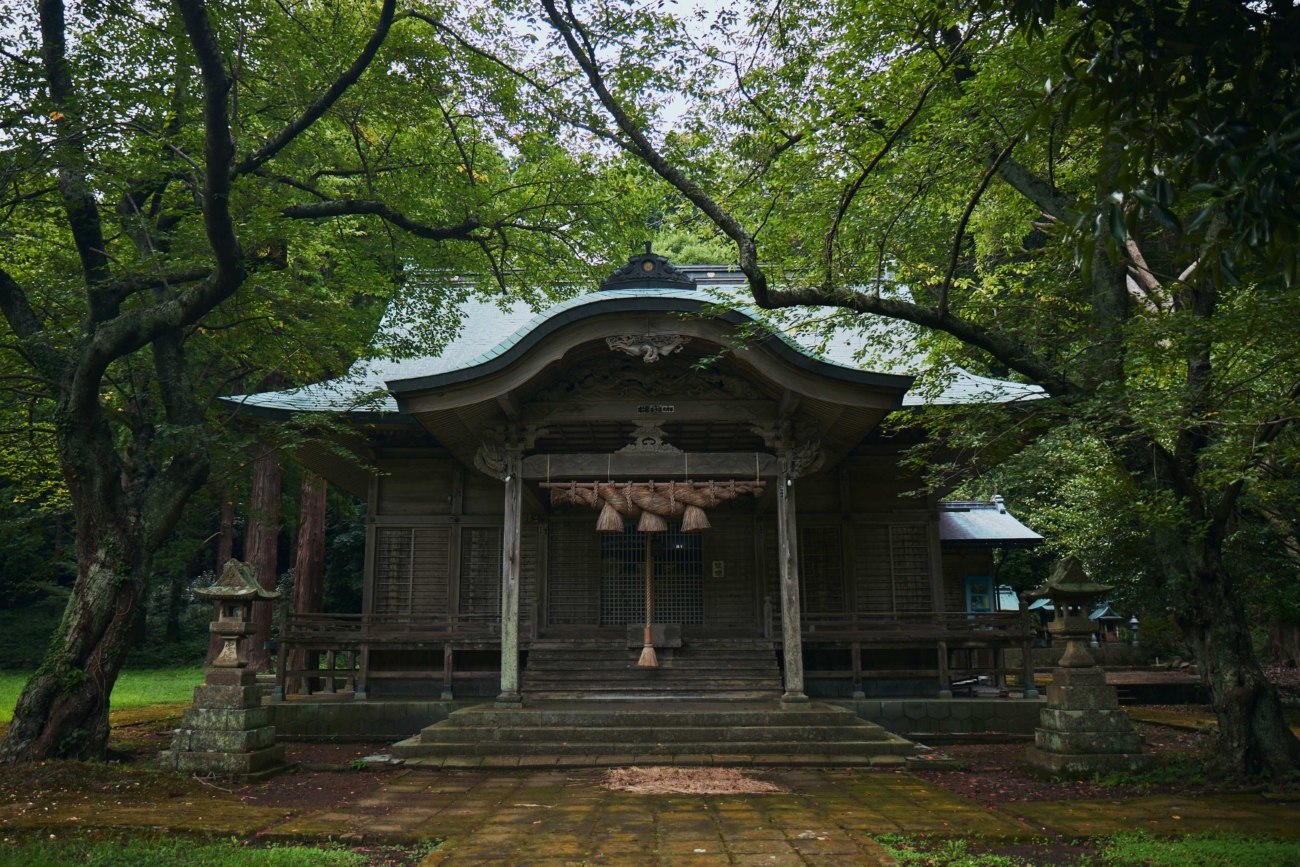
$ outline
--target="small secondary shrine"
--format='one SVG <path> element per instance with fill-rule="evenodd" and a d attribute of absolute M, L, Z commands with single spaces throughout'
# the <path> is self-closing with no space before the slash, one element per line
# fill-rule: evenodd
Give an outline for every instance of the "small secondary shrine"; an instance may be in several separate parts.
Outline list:
<path fill-rule="evenodd" d="M 1041 542 L 1000 503 L 948 502 L 914 493 L 923 483 L 899 467 L 899 455 L 922 435 L 919 428 L 881 434 L 885 415 L 928 403 L 1013 402 L 1038 398 L 1037 388 L 953 371 L 939 395 L 915 395 L 912 359 L 898 358 L 889 373 L 861 369 L 853 358 L 861 338 L 844 331 L 819 353 L 783 335 L 762 333 L 744 307 L 719 307 L 719 298 L 744 296 L 742 276 L 719 266 L 678 267 L 648 252 L 635 256 L 594 290 L 540 312 L 490 301 L 466 301 L 461 333 L 437 356 L 385 363 L 362 362 L 349 378 L 291 391 L 231 398 L 252 417 L 285 417 L 298 411 L 337 412 L 354 433 L 339 442 L 361 458 L 350 462 L 324 446 L 305 447 L 298 456 L 306 466 L 369 503 L 363 612 L 340 614 L 289 613 L 281 628 L 279 682 L 308 672 L 285 671 L 284 653 L 290 646 L 321 652 L 343 670 L 323 687 L 347 680 L 358 696 L 440 695 L 444 698 L 778 698 L 797 703 L 808 696 L 945 695 L 954 680 L 977 674 L 1004 677 L 1003 648 L 1027 648 L 1032 635 L 1020 613 L 998 611 L 991 549 Z M 380 410 L 363 402 L 378 388 L 384 395 Z"/>

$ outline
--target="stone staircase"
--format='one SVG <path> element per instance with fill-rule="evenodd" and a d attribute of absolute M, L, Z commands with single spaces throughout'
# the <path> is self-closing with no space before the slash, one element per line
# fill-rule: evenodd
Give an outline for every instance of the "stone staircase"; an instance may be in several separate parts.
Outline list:
<path fill-rule="evenodd" d="M 815 702 L 795 707 L 782 706 L 779 702 L 527 702 L 513 709 L 488 704 L 462 709 L 392 748 L 394 755 L 406 759 L 408 765 L 445 768 L 500 767 L 611 767 L 633 765 L 792 766 L 829 766 L 902 765 L 915 749 L 912 743 L 860 718 L 848 709 Z"/>
<path fill-rule="evenodd" d="M 782 692 L 782 679 L 772 642 L 752 639 L 693 639 L 678 648 L 658 649 L 659 668 L 638 668 L 639 649 L 629 649 L 624 643 L 581 641 L 534 642 L 530 649 L 520 688 L 525 700 L 758 700 L 779 698 Z"/>

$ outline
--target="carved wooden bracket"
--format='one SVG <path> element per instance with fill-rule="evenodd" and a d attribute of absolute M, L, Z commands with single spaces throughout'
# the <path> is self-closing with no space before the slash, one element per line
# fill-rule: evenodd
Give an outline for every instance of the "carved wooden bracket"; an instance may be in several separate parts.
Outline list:
<path fill-rule="evenodd" d="M 497 479 L 504 481 L 509 473 L 510 465 L 509 456 L 505 447 L 497 443 L 486 442 L 481 444 L 474 457 L 474 466 L 482 472 Z"/>
<path fill-rule="evenodd" d="M 663 441 L 664 431 L 656 425 L 639 425 L 633 433 L 633 442 L 617 451 L 619 453 L 681 453 L 681 449 Z"/>
<path fill-rule="evenodd" d="M 672 354 L 688 343 L 690 338 L 679 334 L 659 333 L 657 334 L 624 334 L 607 338 L 606 343 L 611 350 L 623 352 L 636 357 L 640 357 L 647 363 L 657 362 L 660 357 Z"/>
<path fill-rule="evenodd" d="M 815 472 L 821 468 L 825 460 L 825 456 L 821 449 L 820 440 L 812 440 L 797 445 L 785 452 L 784 457 L 788 462 L 790 475 L 795 479 Z"/>

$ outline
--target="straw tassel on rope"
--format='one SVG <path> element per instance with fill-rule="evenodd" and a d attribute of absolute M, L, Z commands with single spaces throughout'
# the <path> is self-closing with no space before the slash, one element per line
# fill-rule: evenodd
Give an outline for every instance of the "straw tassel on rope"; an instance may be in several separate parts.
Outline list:
<path fill-rule="evenodd" d="M 653 573 L 652 534 L 647 532 L 645 538 L 645 617 L 644 640 L 643 648 L 638 663 L 638 667 L 658 667 L 657 657 L 653 645 L 653 629 L 652 622 L 653 618 L 652 595 Z M 643 513 L 643 521 L 645 515 L 650 513 Z"/>

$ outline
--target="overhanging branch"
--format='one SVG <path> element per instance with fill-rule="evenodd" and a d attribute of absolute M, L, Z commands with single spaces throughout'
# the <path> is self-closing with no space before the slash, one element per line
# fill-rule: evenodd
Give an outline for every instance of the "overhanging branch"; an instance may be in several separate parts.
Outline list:
<path fill-rule="evenodd" d="M 338 77 L 320 97 L 311 103 L 301 115 L 272 136 L 257 150 L 231 168 L 230 175 L 234 177 L 252 172 L 271 159 L 322 116 L 346 91 L 358 81 L 387 37 L 395 16 L 396 0 L 384 0 L 375 30 L 360 54 L 348 69 Z"/>
<path fill-rule="evenodd" d="M 324 202 L 294 205 L 281 210 L 282 215 L 292 219 L 313 219 L 352 215 L 369 215 L 378 216 L 390 223 L 418 237 L 430 240 L 466 240 L 471 238 L 472 232 L 480 227 L 480 220 L 472 214 L 460 223 L 448 226 L 432 226 L 413 220 L 379 200 L 332 200 Z"/>

